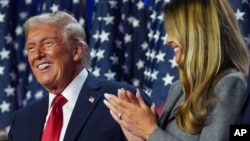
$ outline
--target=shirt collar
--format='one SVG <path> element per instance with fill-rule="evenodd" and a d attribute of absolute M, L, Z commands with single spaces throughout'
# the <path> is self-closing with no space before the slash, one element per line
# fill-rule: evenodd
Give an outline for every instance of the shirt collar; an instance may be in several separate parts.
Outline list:
<path fill-rule="evenodd" d="M 62 95 L 69 101 L 66 103 L 70 105 L 68 106 L 73 106 L 73 108 L 75 104 L 80 92 L 82 87 L 85 82 L 88 75 L 88 73 L 86 69 L 84 69 L 77 75 L 78 76 L 74 78 L 73 81 L 71 81 L 69 85 L 63 90 Z M 49 104 L 50 106 L 52 102 L 56 95 L 51 93 L 49 93 Z"/>

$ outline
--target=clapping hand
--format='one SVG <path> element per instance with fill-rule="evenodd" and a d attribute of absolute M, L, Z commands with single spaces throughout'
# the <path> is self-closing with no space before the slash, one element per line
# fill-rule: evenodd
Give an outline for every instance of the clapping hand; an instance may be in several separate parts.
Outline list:
<path fill-rule="evenodd" d="M 104 101 L 105 105 L 109 108 L 112 116 L 120 125 L 122 127 L 123 131 L 126 136 L 128 140 L 138 140 L 139 138 L 143 139 L 147 139 L 157 126 L 155 105 L 153 103 L 150 108 L 145 103 L 138 89 L 135 96 L 134 94 L 133 94 L 129 91 L 123 89 L 119 89 L 118 92 L 118 97 L 114 95 L 105 93 L 104 95 L 106 99 Z"/>

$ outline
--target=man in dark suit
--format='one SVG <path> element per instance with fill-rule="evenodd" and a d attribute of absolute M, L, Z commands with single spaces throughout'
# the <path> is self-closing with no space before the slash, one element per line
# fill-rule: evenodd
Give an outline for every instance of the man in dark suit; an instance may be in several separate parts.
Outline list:
<path fill-rule="evenodd" d="M 87 45 L 85 41 L 85 32 L 81 25 L 70 15 L 64 12 L 58 12 L 51 14 L 44 14 L 33 17 L 27 20 L 24 25 L 26 36 L 26 42 L 25 47 L 28 54 L 28 60 L 33 73 L 38 81 L 49 93 L 49 95 L 34 103 L 19 110 L 14 115 L 9 134 L 9 141 L 39 141 L 41 140 L 52 141 L 51 138 L 44 139 L 45 130 L 50 123 L 50 117 L 53 112 L 54 98 L 60 95 L 66 99 L 66 103 L 61 108 L 63 112 L 61 117 L 63 117 L 62 125 L 57 140 L 64 141 L 120 141 L 125 140 L 124 135 L 119 125 L 112 118 L 109 110 L 103 103 L 104 97 L 104 93 L 117 93 L 118 88 L 125 88 L 135 93 L 137 89 L 127 84 L 117 82 L 104 80 L 97 78 L 85 69 L 90 66 L 90 53 Z M 144 98 L 150 105 L 151 103 L 149 98 L 144 93 Z M 57 135 L 53 134 L 52 137 Z"/>

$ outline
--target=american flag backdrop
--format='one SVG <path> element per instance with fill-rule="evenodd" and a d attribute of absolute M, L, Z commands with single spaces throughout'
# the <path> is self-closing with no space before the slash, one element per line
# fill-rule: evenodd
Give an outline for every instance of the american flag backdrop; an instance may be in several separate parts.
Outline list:
<path fill-rule="evenodd" d="M 143 1 L 142 0 L 126 1 L 116 1 L 112 0 L 108 1 L 100 1 L 95 2 L 94 6 L 93 19 L 92 29 L 90 35 L 89 45 L 91 49 L 92 62 L 92 66 L 91 70 L 96 76 L 111 80 L 125 81 L 134 85 L 137 87 L 143 87 L 143 77 L 144 67 L 146 60 L 146 51 L 148 46 L 147 39 L 147 10 Z"/>
<path fill-rule="evenodd" d="M 0 130 L 6 128 L 10 123 L 10 118 L 14 111 L 35 101 L 43 96 L 47 93 L 36 81 L 29 68 L 27 61 L 27 56 L 24 50 L 24 36 L 22 26 L 23 22 L 29 17 L 44 12 L 54 12 L 60 10 L 64 10 L 74 15 L 86 29 L 88 37 L 88 43 L 91 50 L 92 64 L 90 70 L 95 75 L 102 78 L 110 80 L 124 81 L 144 90 L 152 99 L 160 110 L 166 99 L 168 90 L 171 84 L 178 79 L 176 65 L 172 50 L 164 43 L 166 35 L 163 25 L 163 21 L 162 8 L 163 4 L 169 0 L 84 0 L 55 0 L 0 0 L 0 96 Z M 230 0 L 241 28 L 246 43 L 250 48 L 250 0 Z"/>
<path fill-rule="evenodd" d="M 164 28 L 162 6 L 170 0 L 159 1 L 161 0 L 152 0 L 148 2 L 149 18 L 148 25 L 149 23 L 148 30 L 148 41 L 149 45 L 146 54 L 147 58 L 146 63 L 144 74 L 145 81 L 143 89 L 147 92 L 155 103 L 157 107 L 160 113 L 164 103 L 165 103 L 170 86 L 174 81 L 178 79 L 177 69 L 177 65 L 175 61 L 174 54 L 172 48 L 166 45 L 166 33 Z"/>

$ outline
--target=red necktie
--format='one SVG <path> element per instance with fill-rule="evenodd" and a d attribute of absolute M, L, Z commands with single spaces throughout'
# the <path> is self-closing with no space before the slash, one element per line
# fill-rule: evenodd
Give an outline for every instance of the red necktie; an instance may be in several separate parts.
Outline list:
<path fill-rule="evenodd" d="M 58 141 L 59 139 L 62 126 L 63 120 L 63 115 L 62 106 L 68 101 L 60 94 L 56 94 L 58 95 L 54 98 L 51 112 L 45 128 L 43 133 L 42 140 L 43 141 Z"/>

